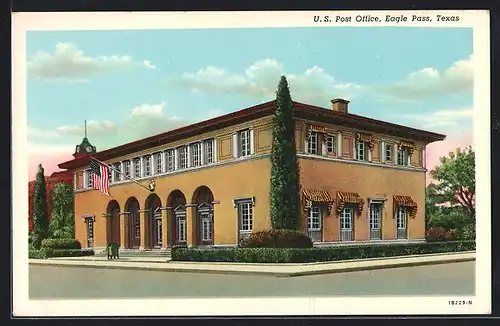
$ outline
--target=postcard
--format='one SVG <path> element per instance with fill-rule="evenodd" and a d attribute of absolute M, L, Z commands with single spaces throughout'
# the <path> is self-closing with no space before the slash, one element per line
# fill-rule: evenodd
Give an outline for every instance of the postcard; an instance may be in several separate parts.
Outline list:
<path fill-rule="evenodd" d="M 489 68 L 489 15 L 487 11 L 293 11 L 287 12 L 13 13 L 13 303 L 15 316 L 81 316 L 396 315 L 487 314 L 491 311 L 490 201 Z"/>

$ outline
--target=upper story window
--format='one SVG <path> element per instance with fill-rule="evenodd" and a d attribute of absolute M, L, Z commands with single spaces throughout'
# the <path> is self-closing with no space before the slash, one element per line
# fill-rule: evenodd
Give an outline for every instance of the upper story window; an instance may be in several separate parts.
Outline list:
<path fill-rule="evenodd" d="M 248 130 L 241 131 L 239 134 L 239 150 L 240 156 L 247 156 L 251 154 L 250 148 L 251 144 L 250 135 L 250 130 L 246 129 Z"/>
<path fill-rule="evenodd" d="M 393 146 L 394 145 L 388 144 L 383 145 L 385 146 L 384 150 L 385 154 L 385 161 L 392 162 L 393 158 L 392 150 Z"/>
<path fill-rule="evenodd" d="M 113 178 L 114 182 L 119 182 L 121 179 L 121 163 L 116 163 L 112 165 L 113 169 Z"/>
<path fill-rule="evenodd" d="M 144 159 L 144 176 L 150 176 L 152 171 L 152 156 L 150 155 L 146 155 L 148 156 L 144 156 L 143 161 Z"/>
<path fill-rule="evenodd" d="M 362 161 L 366 161 L 368 158 L 367 151 L 369 150 L 367 145 L 366 142 L 361 141 L 357 141 L 359 142 L 356 142 L 356 159 Z"/>
<path fill-rule="evenodd" d="M 409 165 L 410 162 L 409 161 L 410 159 L 409 150 L 406 148 L 403 147 L 398 149 L 397 158 L 397 164 L 401 166 Z"/>
<path fill-rule="evenodd" d="M 141 176 L 141 162 L 140 158 L 136 158 L 133 160 L 134 168 L 134 177 L 136 178 L 140 178 Z"/>
<path fill-rule="evenodd" d="M 204 160 L 205 160 L 204 164 L 209 164 L 214 162 L 214 140 L 212 139 L 210 140 L 206 140 L 204 143 Z"/>
<path fill-rule="evenodd" d="M 123 164 L 124 170 L 124 174 L 126 177 L 130 177 L 131 175 L 131 162 L 129 161 L 124 161 Z"/>
<path fill-rule="evenodd" d="M 93 179 L 92 175 L 91 170 L 87 170 L 85 173 L 86 177 L 86 188 L 92 188 L 93 186 Z"/>
<path fill-rule="evenodd" d="M 335 137 L 332 135 L 326 135 L 326 149 L 328 154 L 335 154 Z"/>
<path fill-rule="evenodd" d="M 186 146 L 182 146 L 178 148 L 178 153 L 179 157 L 178 161 L 179 167 L 180 169 L 184 169 L 188 167 L 187 165 L 188 163 L 188 157 L 187 148 Z"/>
<path fill-rule="evenodd" d="M 201 143 L 195 143 L 191 145 L 191 146 L 192 166 L 197 167 L 195 166 L 200 166 L 202 162 L 201 161 Z"/>
<path fill-rule="evenodd" d="M 311 154 L 317 154 L 318 148 L 318 136 L 317 132 L 311 132 L 309 137 L 308 146 L 308 153 Z"/>
<path fill-rule="evenodd" d="M 154 154 L 155 156 L 155 174 L 161 174 L 163 171 L 163 156 L 161 152 L 159 153 Z"/>
<path fill-rule="evenodd" d="M 174 150 L 171 149 L 166 151 L 166 168 L 167 172 L 170 172 L 175 170 L 175 154 Z"/>

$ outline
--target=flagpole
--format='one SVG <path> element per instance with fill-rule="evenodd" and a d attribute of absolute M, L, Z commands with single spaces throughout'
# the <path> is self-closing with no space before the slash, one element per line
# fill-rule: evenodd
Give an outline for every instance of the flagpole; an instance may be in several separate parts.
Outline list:
<path fill-rule="evenodd" d="M 91 160 L 92 159 L 100 163 L 101 164 L 105 165 L 112 170 L 117 172 L 124 177 L 149 191 L 151 191 L 151 189 L 144 185 L 140 183 L 136 180 L 126 175 L 119 170 L 114 168 L 114 167 L 109 164 L 103 162 L 91 156 Z"/>

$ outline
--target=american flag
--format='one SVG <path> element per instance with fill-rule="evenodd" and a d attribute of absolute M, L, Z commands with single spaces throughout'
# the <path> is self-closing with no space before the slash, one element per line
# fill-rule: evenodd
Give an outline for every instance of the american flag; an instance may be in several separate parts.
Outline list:
<path fill-rule="evenodd" d="M 93 188 L 101 191 L 105 194 L 109 196 L 109 167 L 106 165 L 94 159 L 91 159 L 90 168 L 91 171 Z"/>

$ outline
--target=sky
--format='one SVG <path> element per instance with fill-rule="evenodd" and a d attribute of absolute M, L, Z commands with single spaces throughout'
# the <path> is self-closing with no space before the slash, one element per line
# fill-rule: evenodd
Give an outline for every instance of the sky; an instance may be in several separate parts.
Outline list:
<path fill-rule="evenodd" d="M 57 164 L 71 159 L 76 146 L 84 137 L 84 120 L 88 121 L 88 138 L 98 151 L 275 99 L 275 94 L 280 76 L 287 76 L 293 100 L 329 108 L 331 99 L 340 97 L 350 100 L 349 109 L 351 113 L 445 134 L 447 140 L 428 145 L 426 161 L 429 169 L 435 167 L 440 157 L 457 148 L 471 145 L 473 96 L 472 29 L 467 28 L 357 27 L 311 27 L 305 28 L 273 28 L 101 31 L 31 31 L 27 33 L 27 109 L 30 179 L 34 179 L 38 164 L 42 164 L 47 175 L 59 170 Z"/>

